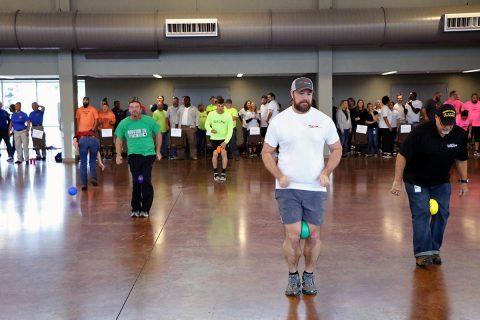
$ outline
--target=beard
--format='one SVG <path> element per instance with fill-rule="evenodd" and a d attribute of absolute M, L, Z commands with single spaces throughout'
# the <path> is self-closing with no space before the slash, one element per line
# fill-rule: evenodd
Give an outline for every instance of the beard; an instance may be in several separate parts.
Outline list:
<path fill-rule="evenodd" d="M 84 107 L 88 107 L 89 103 L 85 103 L 84 101 L 83 105 Z"/>
<path fill-rule="evenodd" d="M 294 97 L 293 99 L 293 108 L 300 113 L 304 113 L 308 112 L 311 107 L 311 102 L 309 102 L 306 100 L 300 101 L 296 101 Z"/>

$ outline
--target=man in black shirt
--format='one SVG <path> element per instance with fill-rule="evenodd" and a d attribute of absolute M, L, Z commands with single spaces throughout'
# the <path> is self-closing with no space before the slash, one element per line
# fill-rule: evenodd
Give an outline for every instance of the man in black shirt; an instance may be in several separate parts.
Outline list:
<path fill-rule="evenodd" d="M 433 99 L 428 100 L 421 110 L 424 120 L 427 121 L 435 120 L 435 117 L 436 111 L 441 105 L 440 98 L 441 100 L 441 93 L 439 92 L 435 92 L 432 98 Z"/>
<path fill-rule="evenodd" d="M 435 116 L 435 120 L 424 123 L 415 128 L 407 137 L 401 148 L 396 161 L 395 176 L 391 191 L 392 194 L 399 196 L 402 189 L 402 178 L 405 183 L 405 187 L 408 197 L 412 215 L 414 252 L 417 266 L 423 267 L 435 264 L 441 264 L 440 249 L 449 214 L 449 202 L 451 193 L 450 170 L 454 162 L 459 176 L 460 188 L 459 194 L 461 198 L 468 191 L 467 166 L 468 155 L 467 148 L 467 141 L 464 130 L 455 125 L 456 114 L 454 106 L 446 104 L 439 108 Z M 438 213 L 431 216 L 429 206 L 430 199 L 435 199 L 438 203 Z"/>

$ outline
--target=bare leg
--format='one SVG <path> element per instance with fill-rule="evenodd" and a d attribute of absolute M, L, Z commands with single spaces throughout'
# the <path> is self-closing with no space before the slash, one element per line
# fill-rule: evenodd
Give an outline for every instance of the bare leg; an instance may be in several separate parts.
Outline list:
<path fill-rule="evenodd" d="M 222 169 L 226 169 L 227 168 L 228 160 L 227 153 L 226 149 L 223 149 L 223 147 L 221 151 L 222 159 Z"/>
<path fill-rule="evenodd" d="M 214 169 L 217 169 L 218 161 L 218 154 L 216 150 L 214 150 L 213 153 L 212 160 L 212 164 Z M 223 157 L 222 158 L 223 160 Z"/>
<path fill-rule="evenodd" d="M 293 273 L 297 271 L 299 261 L 301 254 L 300 240 L 301 222 L 290 224 L 284 224 L 285 234 L 285 239 L 283 245 L 283 249 L 284 255 L 288 265 L 289 272 Z"/>
<path fill-rule="evenodd" d="M 309 238 L 306 239 L 304 248 L 305 264 L 305 271 L 310 273 L 314 271 L 315 265 L 319 257 L 321 248 L 320 231 L 320 226 L 313 225 L 309 223 L 310 234 Z"/>

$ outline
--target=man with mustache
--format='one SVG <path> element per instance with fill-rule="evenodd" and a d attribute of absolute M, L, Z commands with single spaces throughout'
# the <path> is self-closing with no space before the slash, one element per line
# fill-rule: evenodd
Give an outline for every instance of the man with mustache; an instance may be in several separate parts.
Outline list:
<path fill-rule="evenodd" d="M 314 281 L 313 272 L 320 253 L 320 228 L 322 224 L 326 199 L 326 192 L 330 182 L 329 176 L 340 162 L 342 154 L 342 148 L 335 125 L 331 118 L 312 107 L 313 89 L 313 84 L 310 79 L 302 77 L 294 80 L 291 87 L 292 106 L 288 108 L 272 119 L 266 133 L 265 141 L 262 151 L 262 159 L 265 166 L 276 179 L 276 198 L 285 232 L 283 252 L 289 268 L 288 284 L 285 292 L 286 296 L 298 296 L 302 292 L 308 295 L 315 295 L 317 291 Z M 303 252 L 305 259 L 305 268 L 301 282 L 298 270 L 298 265 L 302 250 L 300 240 L 301 224 L 302 220 L 307 221 L 310 231 L 310 235 L 305 241 Z M 324 162 L 324 146 L 326 142 L 331 153 L 326 164 Z M 279 147 L 278 164 L 275 155 L 277 147 Z"/>
<path fill-rule="evenodd" d="M 467 147 L 467 141 L 464 130 L 455 125 L 456 121 L 456 111 L 454 106 L 445 103 L 437 111 L 434 121 L 425 122 L 416 127 L 407 137 L 401 148 L 396 161 L 395 176 L 391 190 L 392 195 L 399 196 L 402 190 L 402 179 L 408 196 L 412 215 L 414 256 L 418 267 L 425 267 L 434 264 L 439 265 L 443 262 L 440 257 L 440 249 L 449 214 L 449 202 L 451 193 L 450 174 L 451 167 L 455 163 L 459 178 L 459 193 L 460 197 L 464 196 L 468 190 L 467 167 L 468 154 Z M 438 213 L 430 215 L 430 199 L 435 199 L 438 203 Z"/>

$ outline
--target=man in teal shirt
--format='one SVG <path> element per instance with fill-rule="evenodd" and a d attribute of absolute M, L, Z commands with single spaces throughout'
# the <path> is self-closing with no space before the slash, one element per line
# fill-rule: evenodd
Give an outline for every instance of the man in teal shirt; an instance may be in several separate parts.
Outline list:
<path fill-rule="evenodd" d="M 133 187 L 131 204 L 132 208 L 131 217 L 148 217 L 153 202 L 154 190 L 151 181 L 151 176 L 152 166 L 155 160 L 161 160 L 162 156 L 160 150 L 162 143 L 162 134 L 159 125 L 150 117 L 141 114 L 141 105 L 137 98 L 129 102 L 129 110 L 130 116 L 122 120 L 115 131 L 116 138 L 116 162 L 118 165 L 122 164 L 121 152 L 122 150 L 123 138 L 125 138 L 128 146 L 128 163 L 132 175 Z"/>

